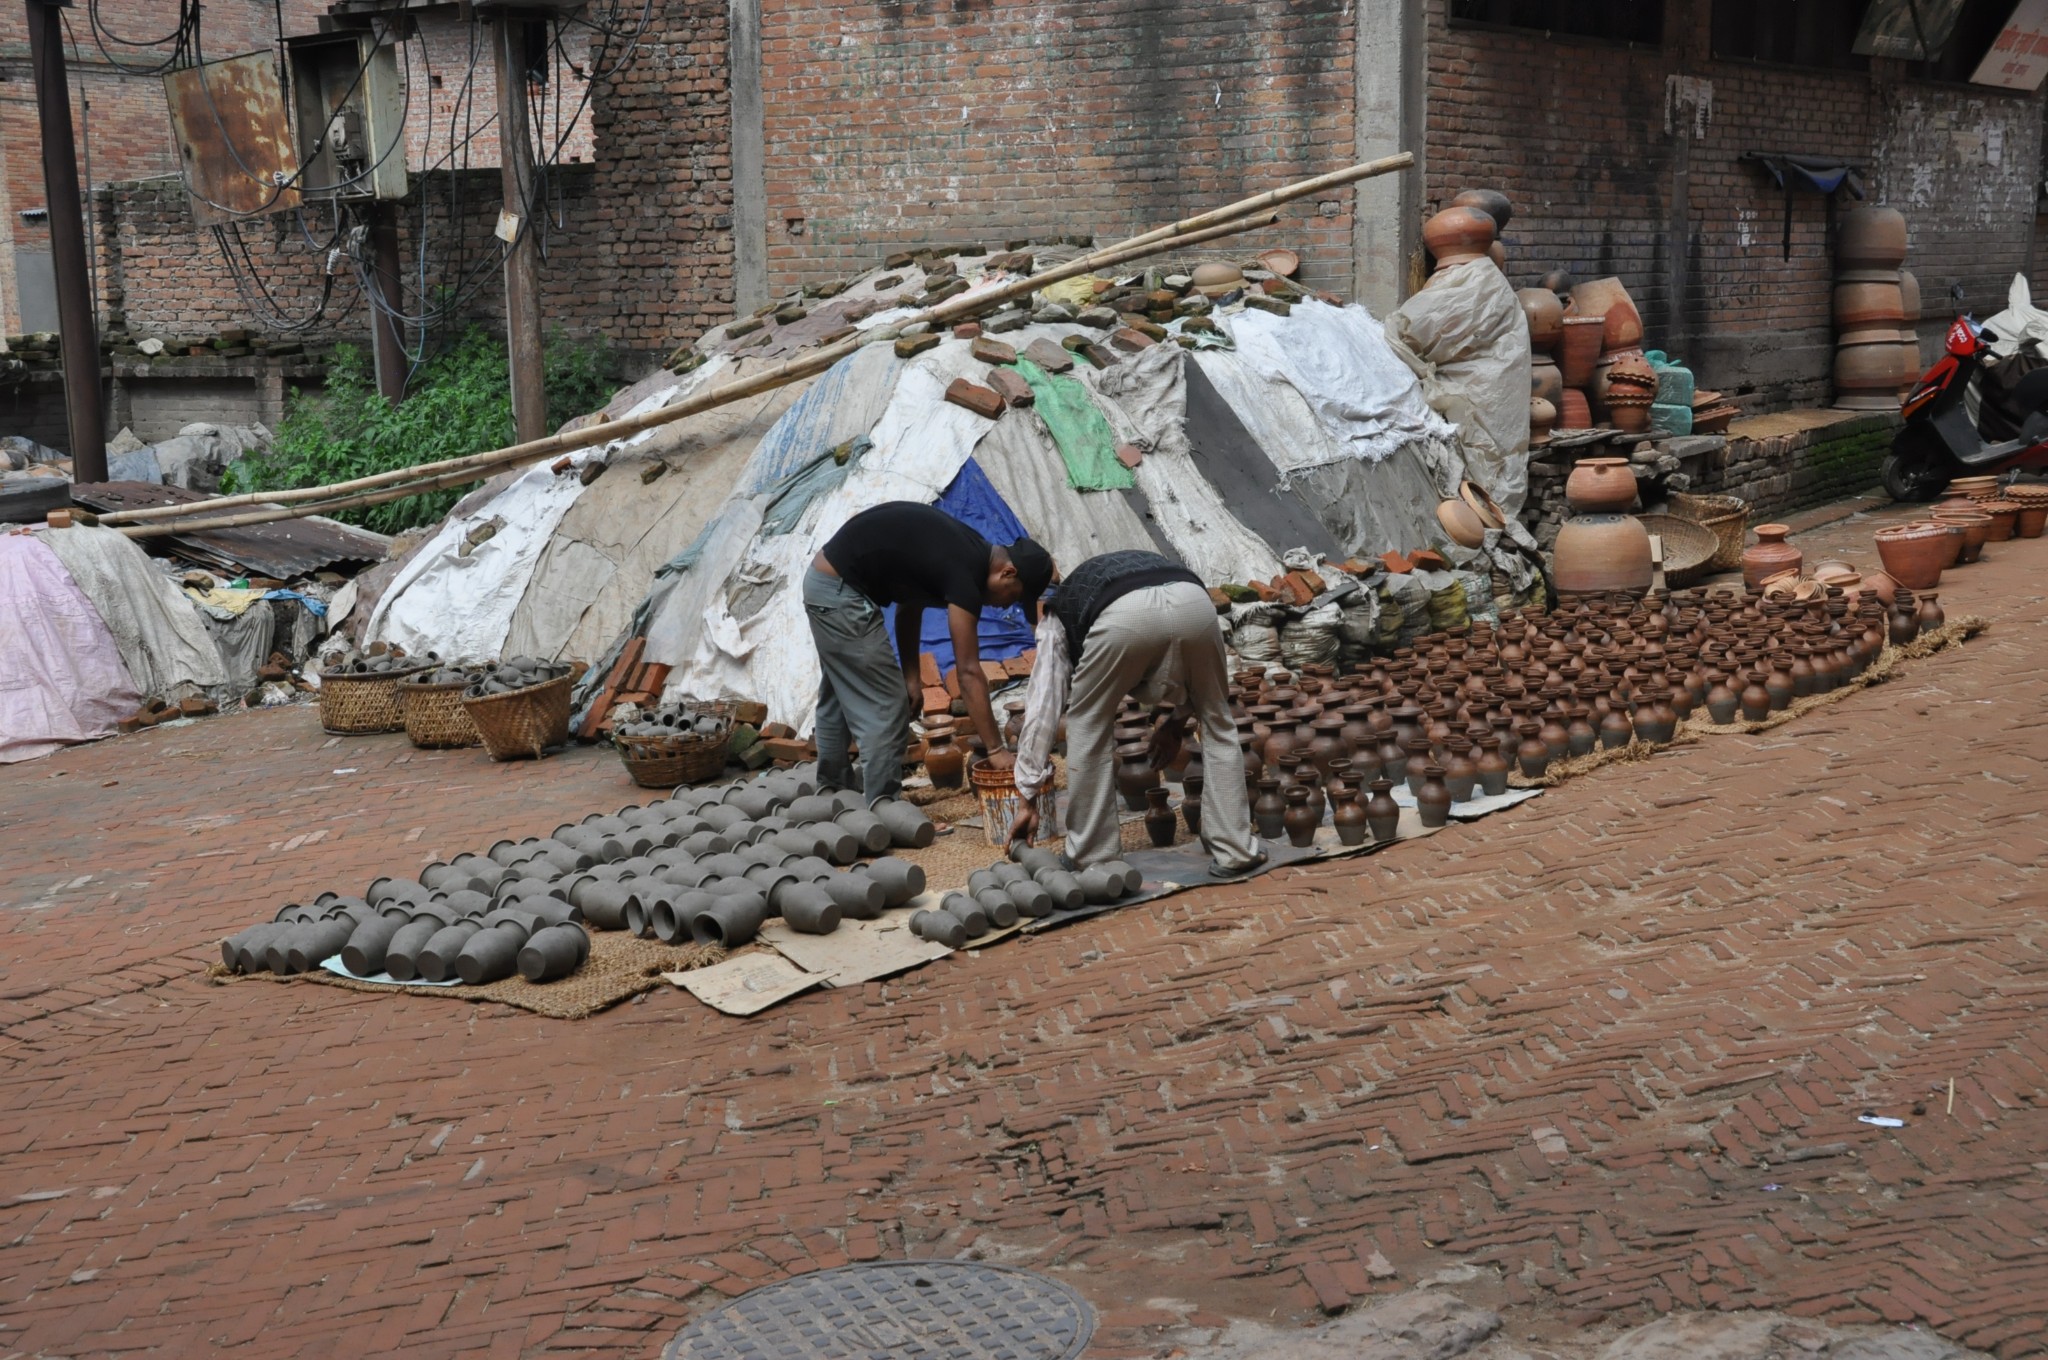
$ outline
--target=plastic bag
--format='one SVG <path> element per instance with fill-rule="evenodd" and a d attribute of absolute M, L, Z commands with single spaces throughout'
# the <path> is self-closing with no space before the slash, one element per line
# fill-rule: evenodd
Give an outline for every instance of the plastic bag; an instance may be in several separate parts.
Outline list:
<path fill-rule="evenodd" d="M 1280 634 L 1275 622 L 1278 607 L 1262 603 L 1234 607 L 1229 617 L 1228 628 L 1229 644 L 1239 661 L 1246 666 L 1269 666 L 1277 662 L 1281 654 Z"/>
<path fill-rule="evenodd" d="M 1297 672 L 1312 664 L 1330 664 L 1338 661 L 1343 611 L 1337 601 L 1319 600 L 1298 617 L 1284 623 L 1280 630 L 1280 652 L 1283 663 L 1290 669 Z"/>

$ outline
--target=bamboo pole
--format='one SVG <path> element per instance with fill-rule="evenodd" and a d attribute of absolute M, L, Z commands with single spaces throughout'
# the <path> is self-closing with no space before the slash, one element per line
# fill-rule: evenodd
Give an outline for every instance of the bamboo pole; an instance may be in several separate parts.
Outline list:
<path fill-rule="evenodd" d="M 813 351 L 766 371 L 629 420 L 607 422 L 511 448 L 404 470 L 410 477 L 399 483 L 391 473 L 297 492 L 253 493 L 175 506 L 151 507 L 99 517 L 133 539 L 241 527 L 370 506 L 477 479 L 484 470 L 527 463 L 654 428 L 693 413 L 764 392 L 825 370 L 863 346 L 894 336 L 893 328 Z M 943 322 L 949 316 L 978 310 L 1012 296 L 1026 295 L 1056 281 L 1149 255 L 1163 253 L 1270 225 L 1279 217 L 1271 210 L 1202 230 L 1133 246 L 1115 246 L 985 293 L 949 299 L 905 321 Z M 187 522 L 181 517 L 198 511 L 210 516 L 233 505 L 261 505 L 258 509 Z"/>
<path fill-rule="evenodd" d="M 212 514 L 239 506 L 264 505 L 263 519 L 237 519 L 236 525 L 205 523 L 207 529 L 290 518 L 279 507 L 315 502 L 332 510 L 377 503 L 481 477 L 474 475 L 448 481 L 450 474 L 514 466 L 630 436 L 824 371 L 875 337 L 863 336 L 799 356 L 760 374 L 695 395 L 682 402 L 626 420 L 602 422 L 519 445 L 312 488 L 245 493 L 198 502 L 112 512 L 99 518 L 101 523 L 118 526 Z M 1281 204 L 1412 166 L 1413 154 L 1402 152 L 1269 191 L 1102 248 L 1062 265 L 986 292 L 959 295 L 906 320 L 937 324 L 1035 291 L 1066 278 L 1272 224 Z M 407 485 L 411 490 L 370 500 L 341 500 L 336 497 Z M 200 525 L 169 532 L 200 531 Z"/>

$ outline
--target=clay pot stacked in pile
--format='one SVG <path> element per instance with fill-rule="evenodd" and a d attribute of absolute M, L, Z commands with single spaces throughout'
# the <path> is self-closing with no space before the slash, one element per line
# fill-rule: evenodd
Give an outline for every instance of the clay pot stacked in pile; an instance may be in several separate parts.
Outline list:
<path fill-rule="evenodd" d="M 1949 486 L 1950 494 L 1931 508 L 1928 519 L 1878 529 L 1874 538 L 1887 572 L 1907 586 L 1922 590 L 1934 588 L 1944 571 L 1980 561 L 1986 544 L 2041 537 L 2048 524 L 2048 486 L 2021 483 L 2002 488 L 1996 475 L 1956 478 Z"/>
<path fill-rule="evenodd" d="M 1647 432 L 1657 384 L 1656 375 L 1642 353 L 1643 327 L 1639 313 L 1621 280 L 1610 277 L 1574 285 L 1566 317 L 1601 318 L 1599 354 L 1583 386 L 1589 397 L 1594 421 L 1630 432 Z M 1576 355 L 1573 363 L 1566 365 L 1565 382 L 1571 386 L 1582 362 Z M 1586 328 L 1588 340 L 1571 339 L 1582 347 L 1590 344 L 1591 327 Z"/>
<path fill-rule="evenodd" d="M 1519 290 L 1517 296 L 1525 316 L 1532 354 L 1530 418 L 1530 447 L 1539 448 L 1549 444 L 1552 432 L 1561 422 L 1564 384 L 1557 357 L 1563 341 L 1564 304 L 1556 293 L 1543 286 Z"/>
<path fill-rule="evenodd" d="M 1838 230 L 1837 271 L 1831 310 L 1838 337 L 1834 369 L 1836 405 L 1847 409 L 1892 410 L 1921 373 L 1915 324 L 1919 318 L 1919 285 L 1901 270 L 1907 250 L 1907 220 L 1895 209 L 1865 205 L 1845 216 Z"/>
<path fill-rule="evenodd" d="M 1496 244 L 1499 225 L 1495 218 L 1478 207 L 1467 205 L 1453 205 L 1434 215 L 1425 222 L 1423 229 L 1424 244 L 1433 260 L 1432 279 L 1453 267 L 1488 256 Z"/>
<path fill-rule="evenodd" d="M 1399 812 L 1385 795 L 1404 782 L 1414 794 L 1424 825 L 1440 824 L 1456 804 L 1506 789 L 1509 768 L 1540 778 L 1553 762 L 1636 741 L 1669 743 L 1684 719 L 1704 708 L 1717 723 L 1762 719 L 1801 698 L 1846 684 L 1876 659 L 1887 641 L 1901 642 L 1941 623 L 1938 607 L 1923 610 L 1909 590 L 1897 589 L 1889 606 L 1873 591 L 1821 585 L 1807 601 L 1685 591 L 1659 596 L 1615 592 L 1572 600 L 1546 615 L 1510 611 L 1498 626 L 1481 623 L 1419 637 L 1414 645 L 1340 675 L 1333 666 L 1310 666 L 1300 673 L 1240 671 L 1231 690 L 1255 820 L 1263 837 L 1310 836 L 1326 816 L 1346 843 L 1393 837 Z"/>
<path fill-rule="evenodd" d="M 1629 513 L 1636 501 L 1636 482 L 1628 459 L 1616 457 L 1592 457 L 1579 459 L 1566 481 L 1566 500 L 1574 514 L 1561 525 L 1552 550 L 1552 583 L 1564 595 L 1646 590 L 1652 582 L 1652 565 L 1648 532 L 1642 522 Z"/>

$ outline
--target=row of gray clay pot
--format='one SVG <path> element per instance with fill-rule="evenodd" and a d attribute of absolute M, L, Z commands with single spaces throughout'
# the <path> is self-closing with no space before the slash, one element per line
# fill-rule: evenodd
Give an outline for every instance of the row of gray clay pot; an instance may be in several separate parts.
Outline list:
<path fill-rule="evenodd" d="M 956 949 L 994 929 L 1006 929 L 1022 918 L 1043 918 L 1057 911 L 1115 902 L 1139 890 L 1143 874 L 1125 862 L 1113 861 L 1072 872 L 1064 859 L 1053 852 L 1019 846 L 1012 849 L 1014 862 L 1000 861 L 970 875 L 966 891 L 948 892 L 938 908 L 922 910 L 911 916 L 911 930 L 922 938 Z"/>
<path fill-rule="evenodd" d="M 693 941 L 736 947 L 751 940 L 772 914 L 804 933 L 830 933 L 844 919 L 870 919 L 924 891 L 923 869 L 887 855 L 856 869 L 842 869 L 863 855 L 930 843 L 936 831 L 928 816 L 907 803 L 889 799 L 870 811 L 850 794 L 819 795 L 809 766 L 717 788 L 685 789 L 668 799 L 562 825 L 550 837 L 499 841 L 484 855 L 467 854 L 426 867 L 416 881 L 380 877 L 357 899 L 324 894 L 310 907 L 287 905 L 275 919 L 222 942 L 224 963 L 236 971 L 306 972 L 338 951 L 351 974 L 437 982 L 453 977 L 474 985 L 519 973 L 537 982 L 568 976 L 588 955 L 586 928 L 625 929 L 669 944 Z M 571 964 L 556 937 L 529 939 L 564 925 L 582 939 Z"/>

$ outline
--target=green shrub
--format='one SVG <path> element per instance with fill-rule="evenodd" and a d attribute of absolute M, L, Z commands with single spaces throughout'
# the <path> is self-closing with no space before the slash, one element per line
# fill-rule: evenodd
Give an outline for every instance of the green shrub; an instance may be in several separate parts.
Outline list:
<path fill-rule="evenodd" d="M 310 394 L 294 390 L 270 451 L 249 456 L 230 469 L 222 491 L 260 491 L 320 486 L 507 446 L 516 441 L 504 344 L 474 327 L 448 349 L 427 360 L 413 377 L 405 400 L 395 408 L 378 394 L 370 358 L 356 345 L 338 345 L 331 358 L 324 391 Z M 573 344 L 558 334 L 549 338 L 544 357 L 549 429 L 604 404 L 614 389 L 606 374 L 607 354 L 601 346 Z M 337 514 L 337 518 L 388 534 L 438 521 L 468 488 L 457 486 Z"/>

